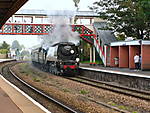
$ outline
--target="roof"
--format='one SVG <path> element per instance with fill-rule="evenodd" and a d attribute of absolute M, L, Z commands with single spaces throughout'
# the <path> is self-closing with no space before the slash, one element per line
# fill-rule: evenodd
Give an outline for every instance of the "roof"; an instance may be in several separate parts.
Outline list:
<path fill-rule="evenodd" d="M 94 22 L 94 24 L 93 24 L 98 36 L 98 38 L 100 38 L 101 39 L 103 44 L 111 44 L 109 43 L 113 42 L 117 41 L 113 33 L 111 32 L 113 31 L 107 30 L 103 30 L 106 25 L 106 22 Z"/>
<path fill-rule="evenodd" d="M 90 17 L 99 17 L 99 14 L 98 14 L 93 11 L 76 11 L 75 14 L 75 16 L 81 17 L 79 16 Z"/>
<path fill-rule="evenodd" d="M 98 14 L 92 11 L 78 11 L 64 10 L 46 10 L 32 9 L 24 9 L 20 10 L 14 14 L 19 15 L 44 15 L 55 16 L 59 15 L 59 16 L 63 15 L 61 16 L 79 16 L 84 17 L 82 16 L 87 17 L 93 17 L 100 16 Z"/>
<path fill-rule="evenodd" d="M 20 6 L 22 6 L 29 0 L 0 0 L 0 29 L 2 27 L 9 18 L 10 17 L 18 10 L 22 7 Z"/>
<path fill-rule="evenodd" d="M 74 11 L 68 10 L 46 10 L 32 9 L 23 9 L 18 11 L 14 14 L 19 15 L 35 15 L 50 16 L 73 16 L 74 15 Z"/>
<path fill-rule="evenodd" d="M 121 41 L 113 42 L 109 45 L 112 46 L 123 46 L 136 45 L 150 45 L 150 41 L 148 40 L 133 40 L 129 41 Z"/>

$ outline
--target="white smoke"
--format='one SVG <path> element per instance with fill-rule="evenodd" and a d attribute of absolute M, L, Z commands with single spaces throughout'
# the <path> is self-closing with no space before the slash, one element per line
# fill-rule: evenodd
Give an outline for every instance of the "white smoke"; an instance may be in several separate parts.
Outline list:
<path fill-rule="evenodd" d="M 68 41 L 73 43 L 77 45 L 79 43 L 80 37 L 79 39 L 79 34 L 77 32 L 73 32 L 72 29 L 71 25 L 67 24 L 69 19 L 70 19 L 70 16 L 66 16 L 65 14 L 65 16 L 61 14 L 62 15 L 58 15 L 52 18 L 55 18 L 53 22 L 54 26 L 54 28 L 52 32 L 45 36 L 46 35 L 40 36 L 40 39 L 42 39 L 42 46 L 44 47 L 48 47 L 56 43 L 61 42 L 68 42 Z"/>

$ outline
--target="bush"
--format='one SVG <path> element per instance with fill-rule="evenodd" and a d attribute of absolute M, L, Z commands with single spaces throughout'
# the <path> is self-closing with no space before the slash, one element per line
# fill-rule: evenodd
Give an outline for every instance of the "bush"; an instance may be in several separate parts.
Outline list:
<path fill-rule="evenodd" d="M 2 54 L 6 54 L 10 51 L 7 49 L 0 49 L 0 53 Z"/>

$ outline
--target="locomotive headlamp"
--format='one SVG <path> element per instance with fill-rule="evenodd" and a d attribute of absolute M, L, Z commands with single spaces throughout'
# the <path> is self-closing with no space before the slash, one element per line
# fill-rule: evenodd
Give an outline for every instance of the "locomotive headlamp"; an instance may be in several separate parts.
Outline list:
<path fill-rule="evenodd" d="M 72 55 L 74 52 L 74 50 L 69 51 L 71 52 Z"/>
<path fill-rule="evenodd" d="M 76 58 L 76 61 L 79 62 L 81 60 L 78 58 Z"/>

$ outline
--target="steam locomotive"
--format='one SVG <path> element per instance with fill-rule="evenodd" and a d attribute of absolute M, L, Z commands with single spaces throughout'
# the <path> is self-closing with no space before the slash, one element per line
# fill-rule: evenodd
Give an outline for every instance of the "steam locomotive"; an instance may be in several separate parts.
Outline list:
<path fill-rule="evenodd" d="M 36 66 L 40 68 L 45 71 L 47 71 L 53 73 L 57 75 L 62 75 L 66 73 L 74 73 L 74 74 L 78 72 L 79 62 L 79 55 L 78 46 L 70 42 L 59 42 L 61 43 L 57 43 L 46 49 L 45 49 L 41 47 L 37 48 L 33 50 L 32 49 L 31 55 L 32 63 Z"/>

